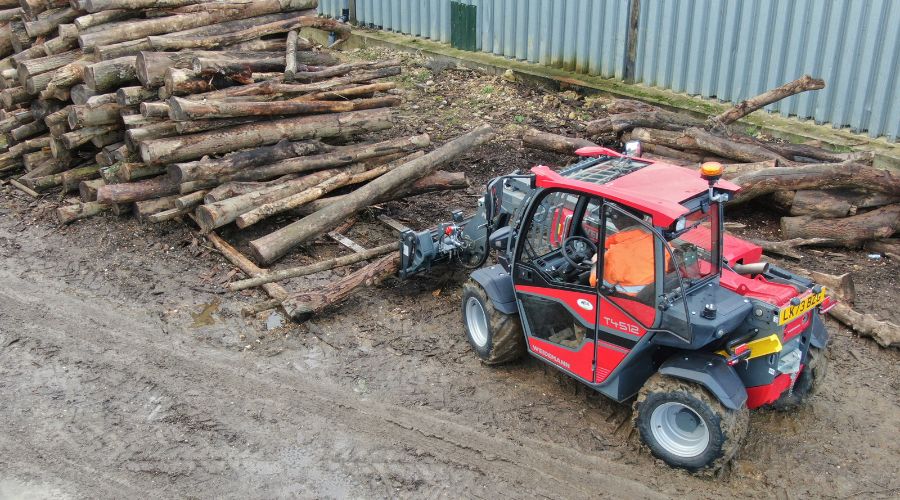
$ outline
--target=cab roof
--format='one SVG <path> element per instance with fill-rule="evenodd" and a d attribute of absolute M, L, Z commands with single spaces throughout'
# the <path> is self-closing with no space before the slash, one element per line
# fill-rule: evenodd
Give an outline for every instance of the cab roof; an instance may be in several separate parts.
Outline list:
<path fill-rule="evenodd" d="M 629 172 L 606 181 L 590 176 L 564 175 L 542 165 L 531 169 L 536 177 L 536 186 L 543 188 L 554 188 L 578 191 L 604 198 L 638 210 L 650 215 L 655 226 L 668 227 L 676 220 L 691 211 L 682 203 L 708 191 L 708 181 L 701 178 L 699 171 L 652 160 L 626 157 L 602 147 L 603 156 L 616 156 L 629 159 L 635 167 Z M 741 188 L 735 184 L 721 179 L 715 185 L 716 189 L 735 193 Z M 591 168 L 602 170 L 604 166 L 612 166 L 611 163 L 602 162 Z"/>

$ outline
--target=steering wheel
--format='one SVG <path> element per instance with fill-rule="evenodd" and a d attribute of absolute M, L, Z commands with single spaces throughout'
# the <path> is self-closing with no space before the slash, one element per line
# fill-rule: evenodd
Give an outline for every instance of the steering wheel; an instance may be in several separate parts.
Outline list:
<path fill-rule="evenodd" d="M 565 260 L 579 271 L 587 271 L 591 269 L 592 265 L 590 259 L 597 251 L 597 247 L 589 238 L 582 236 L 574 235 L 566 238 L 561 245 L 561 255 Z"/>

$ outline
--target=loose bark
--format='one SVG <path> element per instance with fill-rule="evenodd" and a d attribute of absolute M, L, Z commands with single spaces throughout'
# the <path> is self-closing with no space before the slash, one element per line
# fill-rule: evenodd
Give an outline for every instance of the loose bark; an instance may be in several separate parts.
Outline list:
<path fill-rule="evenodd" d="M 326 308 L 339 304 L 358 291 L 359 288 L 366 286 L 374 286 L 398 272 L 400 261 L 399 253 L 392 255 L 388 255 L 339 280 L 314 291 L 292 295 L 281 304 L 285 310 L 295 321 L 303 321 L 314 315 L 322 313 Z"/>
<path fill-rule="evenodd" d="M 98 202 L 111 204 L 116 203 L 131 203 L 174 194 L 178 193 L 178 185 L 173 183 L 165 176 L 156 177 L 132 183 L 110 184 L 102 187 L 98 189 L 97 200 Z"/>
<path fill-rule="evenodd" d="M 792 217 L 782 217 L 781 222 L 782 234 L 787 238 L 827 238 L 833 241 L 833 245 L 855 247 L 861 246 L 865 241 L 889 237 L 900 230 L 900 204 L 894 204 L 862 214 L 841 219 L 823 220 L 817 217 L 808 216 Z"/>
<path fill-rule="evenodd" d="M 195 101 L 173 97 L 168 102 L 170 109 L 170 118 L 179 121 L 186 121 L 200 119 L 241 117 L 250 116 L 300 115 L 344 112 L 395 106 L 399 105 L 401 101 L 399 97 L 389 96 L 384 97 L 343 101 L 315 101 L 295 102 L 291 101 L 259 102 L 201 101 Z"/>
<path fill-rule="evenodd" d="M 799 79 L 788 83 L 747 100 L 742 101 L 727 111 L 715 117 L 711 117 L 708 123 L 708 127 L 721 127 L 732 123 L 755 111 L 789 96 L 810 90 L 817 90 L 825 87 L 825 82 L 821 79 L 815 79 L 808 75 L 805 75 Z"/>
<path fill-rule="evenodd" d="M 91 217 L 110 209 L 110 205 L 99 203 L 95 201 L 80 203 L 59 207 L 56 212 L 58 220 L 60 224 L 69 224 L 77 220 Z"/>
<path fill-rule="evenodd" d="M 286 159 L 302 156 L 321 151 L 327 147 L 323 144 L 312 141 L 292 142 L 284 140 L 274 145 L 233 153 L 220 158 L 206 158 L 197 161 L 170 165 L 168 169 L 168 175 L 176 182 L 181 183 L 193 180 L 220 178 L 236 173 L 249 168 L 260 166 Z"/>
<path fill-rule="evenodd" d="M 573 138 L 541 131 L 534 129 L 527 129 L 522 136 L 522 141 L 524 146 L 551 152 L 562 154 L 573 154 L 578 149 L 585 147 L 595 147 L 599 145 L 585 139 Z"/>
<path fill-rule="evenodd" d="M 143 142 L 140 147 L 142 159 L 149 164 L 163 164 L 190 160 L 210 154 L 221 154 L 253 146 L 273 144 L 283 139 L 298 140 L 330 137 L 391 128 L 396 118 L 388 109 L 377 109 L 364 111 L 283 119 L 245 125 L 173 138 L 160 139 Z"/>
<path fill-rule="evenodd" d="M 410 162 L 384 175 L 349 194 L 341 203 L 332 204 L 324 209 L 250 243 L 251 251 L 259 262 L 272 262 L 283 256 L 292 248 L 331 229 L 360 209 L 368 205 L 371 201 L 380 197 L 391 191 L 399 189 L 433 172 L 443 164 L 472 149 L 490 140 L 494 133 L 489 125 L 483 125 L 470 132 L 446 144 L 426 155 Z"/>

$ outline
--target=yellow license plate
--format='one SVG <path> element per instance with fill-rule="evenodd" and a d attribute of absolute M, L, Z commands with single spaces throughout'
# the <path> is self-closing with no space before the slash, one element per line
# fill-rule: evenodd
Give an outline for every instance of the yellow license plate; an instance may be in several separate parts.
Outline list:
<path fill-rule="evenodd" d="M 778 324 L 783 325 L 795 319 L 823 302 L 826 297 L 826 290 L 824 286 L 818 294 L 812 294 L 806 297 L 797 305 L 790 305 L 786 306 L 780 310 Z"/>

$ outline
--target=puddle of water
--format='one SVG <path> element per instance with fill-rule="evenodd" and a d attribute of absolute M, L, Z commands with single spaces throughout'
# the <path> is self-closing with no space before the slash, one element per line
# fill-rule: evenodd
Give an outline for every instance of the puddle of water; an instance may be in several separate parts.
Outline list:
<path fill-rule="evenodd" d="M 220 300 L 217 298 L 208 304 L 205 304 L 202 310 L 198 313 L 190 313 L 193 319 L 192 328 L 197 328 L 214 324 L 215 320 L 211 315 L 219 310 Z"/>

